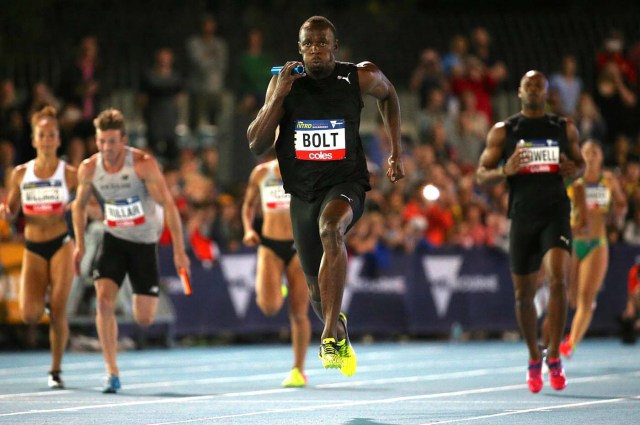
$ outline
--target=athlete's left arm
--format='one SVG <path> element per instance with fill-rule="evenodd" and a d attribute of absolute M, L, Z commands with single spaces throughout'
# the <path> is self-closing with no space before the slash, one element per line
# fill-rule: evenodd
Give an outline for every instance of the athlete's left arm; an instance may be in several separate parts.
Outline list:
<path fill-rule="evenodd" d="M 616 225 L 618 220 L 623 222 L 627 211 L 627 198 L 622 189 L 620 185 L 619 181 L 616 177 L 613 172 L 609 171 L 605 171 L 604 176 L 610 183 L 611 191 L 612 189 L 613 211 L 616 221 Z"/>
<path fill-rule="evenodd" d="M 175 268 L 178 272 L 182 267 L 190 276 L 190 261 L 186 253 L 182 225 L 178 210 L 156 160 L 150 155 L 141 153 L 136 159 L 135 167 L 137 175 L 143 180 L 150 195 L 155 201 L 163 207 L 168 226 L 171 236 L 173 247 Z"/>
<path fill-rule="evenodd" d="M 360 88 L 361 94 L 367 94 L 377 99 L 378 107 L 383 120 L 384 126 L 390 138 L 390 155 L 388 159 L 389 167 L 387 171 L 387 176 L 391 182 L 395 182 L 403 178 L 405 174 L 401 156 L 401 115 L 398 95 L 393 85 L 376 65 L 370 62 L 362 62 L 357 65 Z"/>
<path fill-rule="evenodd" d="M 577 180 L 572 183 L 572 186 L 573 193 L 571 197 L 572 207 L 574 220 L 572 222 L 572 231 L 574 235 L 589 232 L 589 219 L 587 207 L 585 187 L 583 182 L 581 180 Z"/>
<path fill-rule="evenodd" d="M 573 122 L 569 120 L 566 124 L 566 133 L 568 141 L 568 151 L 569 157 L 567 158 L 565 154 L 560 154 L 560 174 L 564 177 L 572 177 L 578 174 L 579 171 L 583 168 L 584 164 L 579 144 L 579 132 Z"/>

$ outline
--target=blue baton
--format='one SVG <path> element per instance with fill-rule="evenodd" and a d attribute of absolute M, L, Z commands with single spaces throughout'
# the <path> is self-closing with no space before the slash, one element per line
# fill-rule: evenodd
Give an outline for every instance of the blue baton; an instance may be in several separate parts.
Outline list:
<path fill-rule="evenodd" d="M 298 74 L 302 74 L 305 72 L 304 67 L 303 65 L 296 65 L 292 70 L 292 75 Z M 275 66 L 271 68 L 271 74 L 274 75 L 280 74 L 279 73 L 283 67 L 284 66 Z"/>

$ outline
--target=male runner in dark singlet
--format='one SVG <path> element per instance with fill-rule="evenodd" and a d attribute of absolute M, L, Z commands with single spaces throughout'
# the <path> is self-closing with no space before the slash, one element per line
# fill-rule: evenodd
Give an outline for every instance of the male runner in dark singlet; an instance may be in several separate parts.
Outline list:
<path fill-rule="evenodd" d="M 529 351 L 529 363 L 527 382 L 530 390 L 536 394 L 543 387 L 542 372 L 542 353 L 537 343 L 537 320 L 534 300 L 538 272 L 542 263 L 550 290 L 547 317 L 549 332 L 549 344 L 547 362 L 549 366 L 551 386 L 558 391 L 566 387 L 566 380 L 559 356 L 559 349 L 567 313 L 566 285 L 571 255 L 570 203 L 565 188 L 563 176 L 583 164 L 578 142 L 579 138 L 576 127 L 565 119 L 545 112 L 548 82 L 540 71 L 529 71 L 520 80 L 519 95 L 522 106 L 521 112 L 493 126 L 487 137 L 486 146 L 481 156 L 477 173 L 477 180 L 480 185 L 489 185 L 507 179 L 510 188 L 509 215 L 512 221 L 510 232 L 510 264 L 516 299 L 516 317 Z"/>
<path fill-rule="evenodd" d="M 359 64 L 336 62 L 335 56 L 338 45 L 335 26 L 323 16 L 315 16 L 306 20 L 300 28 L 298 46 L 303 62 L 289 61 L 270 82 L 263 106 L 247 131 L 250 149 L 256 154 L 262 154 L 273 145 L 276 128 L 280 130 L 275 145 L 285 191 L 291 194 L 291 214 L 295 242 L 309 288 L 312 307 L 324 323 L 321 339 L 320 358 L 325 368 L 339 368 L 344 375 L 352 376 L 356 369 L 355 353 L 348 340 L 346 317 L 340 310 L 346 279 L 347 254 L 344 239 L 345 234 L 362 214 L 366 190 L 370 189 L 366 160 L 359 134 L 359 126 L 364 94 L 370 95 L 376 99 L 386 129 L 390 137 L 390 151 L 388 177 L 393 183 L 405 176 L 400 156 L 400 111 L 398 97 L 394 87 L 376 65 L 366 61 Z M 292 75 L 293 67 L 304 65 L 305 73 Z"/>

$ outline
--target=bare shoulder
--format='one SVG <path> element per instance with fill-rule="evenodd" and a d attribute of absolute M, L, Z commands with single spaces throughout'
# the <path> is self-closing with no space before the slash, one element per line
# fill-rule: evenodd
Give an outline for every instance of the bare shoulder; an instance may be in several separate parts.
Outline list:
<path fill-rule="evenodd" d="M 153 155 L 143 150 L 136 148 L 131 147 L 128 149 L 130 149 L 133 155 L 134 163 L 143 162 L 141 163 L 148 162 L 156 162 L 156 161 Z"/>
<path fill-rule="evenodd" d="M 93 154 L 92 156 L 82 161 L 79 167 L 78 166 L 78 171 L 87 170 L 91 170 L 91 171 L 95 170 L 99 154 Z"/>
<path fill-rule="evenodd" d="M 496 123 L 492 126 L 492 129 L 502 129 L 506 128 L 506 123 L 504 121 L 500 121 Z"/>
<path fill-rule="evenodd" d="M 271 161 L 267 161 L 257 165 L 253 170 L 250 177 L 250 180 L 254 182 L 258 182 L 262 180 L 265 176 L 269 170 L 275 160 Z"/>
<path fill-rule="evenodd" d="M 373 63 L 369 61 L 363 61 L 356 64 L 359 73 L 362 72 L 375 72 L 379 70 L 379 68 Z"/>
<path fill-rule="evenodd" d="M 610 170 L 603 170 L 603 178 L 607 180 L 612 182 L 616 182 L 617 180 L 617 179 L 614 173 Z"/>
<path fill-rule="evenodd" d="M 28 163 L 24 163 L 24 164 L 17 165 L 13 170 L 13 176 L 17 178 L 17 177 L 22 178 L 26 172 L 27 167 Z"/>
<path fill-rule="evenodd" d="M 68 175 L 76 174 L 77 172 L 77 168 L 67 163 L 65 163 L 65 174 Z"/>

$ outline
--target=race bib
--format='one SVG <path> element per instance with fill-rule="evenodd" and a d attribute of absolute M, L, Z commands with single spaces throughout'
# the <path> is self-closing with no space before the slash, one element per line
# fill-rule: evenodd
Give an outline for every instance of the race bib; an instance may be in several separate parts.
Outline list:
<path fill-rule="evenodd" d="M 593 209 L 606 209 L 610 202 L 610 191 L 606 186 L 598 184 L 599 185 L 587 185 L 585 189 L 586 194 L 586 199 L 587 207 Z"/>
<path fill-rule="evenodd" d="M 295 122 L 295 129 L 294 142 L 296 154 L 296 158 L 300 160 L 319 161 L 328 161 L 341 160 L 346 157 L 346 149 L 345 124 L 343 119 L 337 119 L 335 120 L 301 120 Z"/>
<path fill-rule="evenodd" d="M 49 180 L 43 181 L 29 182 L 24 184 L 21 189 L 21 198 L 24 214 L 56 214 L 64 212 L 65 191 L 61 180 Z"/>
<path fill-rule="evenodd" d="M 289 210 L 291 197 L 284 190 L 281 179 L 272 179 L 265 182 L 261 192 L 264 208 L 267 210 L 272 211 Z"/>
<path fill-rule="evenodd" d="M 519 171 L 520 174 L 542 173 L 557 173 L 559 170 L 559 164 L 560 150 L 558 142 L 559 141 L 549 139 L 545 140 L 521 140 L 517 143 L 525 148 L 523 151 L 528 161 Z"/>
<path fill-rule="evenodd" d="M 105 210 L 105 224 L 110 227 L 131 227 L 140 225 L 145 223 L 145 217 L 141 200 L 137 196 L 135 197 L 119 200 L 105 202 L 104 208 Z"/>

